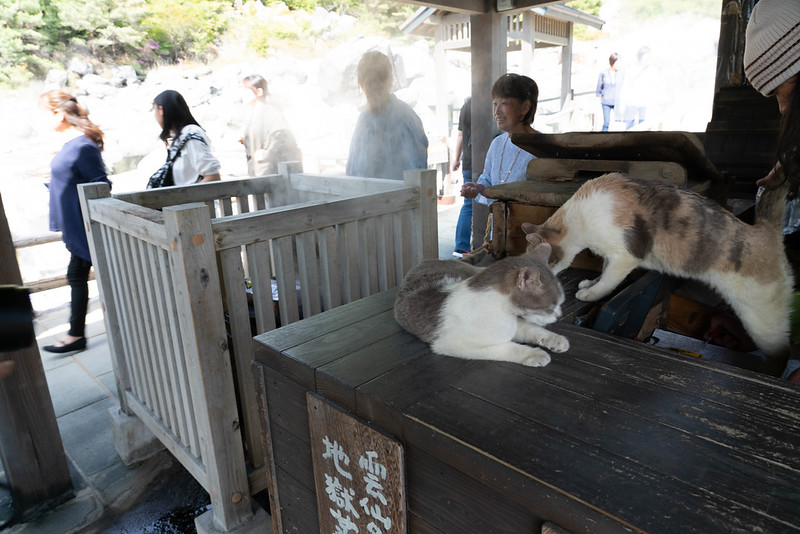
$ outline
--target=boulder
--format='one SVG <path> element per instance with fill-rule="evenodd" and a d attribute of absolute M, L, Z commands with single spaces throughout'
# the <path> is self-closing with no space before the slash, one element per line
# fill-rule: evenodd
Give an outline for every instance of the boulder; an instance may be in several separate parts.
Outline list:
<path fill-rule="evenodd" d="M 68 80 L 68 72 L 64 70 L 53 69 L 48 72 L 46 76 L 45 83 L 48 87 L 52 87 L 61 88 L 66 87 Z"/>
<path fill-rule="evenodd" d="M 94 74 L 94 69 L 91 63 L 88 62 L 77 57 L 73 57 L 69 62 L 67 66 L 68 71 L 76 74 L 82 78 L 90 74 Z"/>

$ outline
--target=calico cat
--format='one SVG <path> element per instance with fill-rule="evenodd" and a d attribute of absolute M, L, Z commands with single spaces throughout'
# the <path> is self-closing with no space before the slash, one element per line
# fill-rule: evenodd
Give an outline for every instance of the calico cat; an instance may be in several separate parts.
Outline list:
<path fill-rule="evenodd" d="M 581 281 L 576 296 L 579 300 L 596 301 L 608 295 L 635 268 L 642 267 L 670 275 L 698 280 L 717 290 L 733 309 L 758 347 L 769 356 L 782 356 L 789 353 L 790 301 L 793 284 L 791 272 L 783 247 L 782 234 L 773 214 L 766 213 L 753 225 L 745 223 L 715 202 L 690 191 L 659 182 L 638 180 L 614 172 L 588 181 L 542 225 L 523 223 L 522 228 L 529 236 L 533 232 L 553 247 L 550 264 L 556 274 L 568 267 L 578 252 L 588 249 L 604 258 L 603 271 L 597 279 Z M 776 201 L 772 211 L 780 210 L 780 202 Z"/>
<path fill-rule="evenodd" d="M 545 330 L 544 326 L 555 321 L 560 315 L 564 296 L 562 286 L 546 264 L 552 248 L 532 234 L 529 241 L 532 245 L 526 254 L 501 260 L 485 268 L 477 267 L 455 260 L 425 260 L 408 272 L 399 289 L 394 308 L 395 318 L 402 327 L 431 345 L 434 352 L 453 357 L 516 362 L 529 366 L 545 366 L 551 359 L 546 351 L 528 344 L 539 345 L 555 352 L 565 352 L 570 347 L 566 337 Z"/>

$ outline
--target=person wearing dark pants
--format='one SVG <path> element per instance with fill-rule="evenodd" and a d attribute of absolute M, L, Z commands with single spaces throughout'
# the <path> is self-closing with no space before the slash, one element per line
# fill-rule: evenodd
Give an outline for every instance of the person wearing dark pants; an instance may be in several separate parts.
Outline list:
<path fill-rule="evenodd" d="M 458 133 L 455 150 L 455 157 L 451 169 L 454 172 L 461 168 L 463 183 L 472 183 L 472 155 L 471 132 L 471 96 L 465 100 L 460 112 L 458 128 Z M 473 199 L 464 198 L 457 222 L 455 249 L 453 255 L 457 257 L 461 257 L 472 250 L 471 243 Z"/>
<path fill-rule="evenodd" d="M 89 120 L 87 111 L 78 102 L 74 96 L 59 90 L 52 90 L 42 95 L 39 100 L 40 107 L 51 116 L 54 128 L 68 139 L 51 163 L 51 179 L 49 184 L 50 202 L 50 230 L 61 232 L 63 241 L 71 256 L 67 272 L 67 280 L 71 290 L 70 329 L 66 335 L 54 344 L 45 346 L 44 350 L 55 353 L 65 353 L 86 348 L 85 325 L 88 302 L 88 282 L 91 260 L 87 238 L 84 228 L 77 185 L 102 181 L 110 184 L 102 158 L 103 132 Z"/>

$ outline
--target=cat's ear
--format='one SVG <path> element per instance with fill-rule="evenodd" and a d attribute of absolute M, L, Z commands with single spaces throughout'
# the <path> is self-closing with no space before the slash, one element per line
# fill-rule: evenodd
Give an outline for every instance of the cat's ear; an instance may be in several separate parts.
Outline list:
<path fill-rule="evenodd" d="M 524 222 L 521 224 L 521 228 L 525 234 L 530 235 L 535 233 L 539 226 L 532 223 Z"/>
<path fill-rule="evenodd" d="M 531 232 L 532 233 L 526 233 L 526 240 L 528 243 L 528 250 L 532 250 L 536 246 L 544 242 L 543 238 L 539 234 Z M 529 223 L 523 223 L 524 225 Z"/>
<path fill-rule="evenodd" d="M 519 270 L 517 281 L 517 285 L 519 289 L 523 289 L 526 287 L 533 285 L 541 285 L 541 276 L 539 271 L 535 269 L 529 267 L 525 267 Z"/>
<path fill-rule="evenodd" d="M 552 250 L 551 245 L 545 242 L 541 241 L 534 246 L 529 245 L 529 254 L 533 255 L 537 259 L 546 264 L 548 263 Z M 529 234 L 529 238 L 530 236 L 536 234 Z"/>

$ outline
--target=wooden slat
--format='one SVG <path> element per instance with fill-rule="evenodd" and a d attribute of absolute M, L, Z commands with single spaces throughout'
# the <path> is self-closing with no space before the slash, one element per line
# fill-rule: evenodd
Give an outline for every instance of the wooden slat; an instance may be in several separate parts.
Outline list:
<path fill-rule="evenodd" d="M 148 245 L 138 239 L 135 243 L 137 250 L 136 258 L 137 270 L 137 275 L 141 276 L 142 287 L 140 301 L 143 306 L 143 312 L 148 338 L 147 343 L 149 360 L 149 364 L 155 377 L 155 387 L 158 410 L 154 410 L 162 420 L 172 428 L 173 416 L 171 410 L 171 403 L 167 401 L 168 391 L 165 382 L 164 354 L 161 350 L 161 339 L 163 332 L 157 321 L 157 313 L 153 288 L 154 280 L 152 276 Z"/>
<path fill-rule="evenodd" d="M 245 441 L 248 445 L 248 458 L 255 467 L 263 465 L 263 452 L 258 433 L 258 425 L 255 390 L 252 386 L 253 378 L 250 365 L 253 352 L 253 334 L 251 330 L 249 309 L 246 296 L 241 255 L 238 249 L 228 249 L 219 253 L 219 260 L 224 287 L 229 326 L 235 363 L 237 400 L 242 419 L 241 423 Z"/>
<path fill-rule="evenodd" d="M 361 283 L 361 296 L 368 296 L 379 291 L 378 267 L 379 266 L 378 251 L 376 241 L 376 219 L 365 219 L 358 222 L 359 238 L 359 268 Z"/>
<path fill-rule="evenodd" d="M 289 237 L 273 240 L 277 283 L 279 300 L 279 305 L 281 325 L 286 325 L 298 321 L 300 317 L 300 313 L 297 298 L 297 291 L 296 287 L 297 283 L 294 255 L 293 239 Z"/>
<path fill-rule="evenodd" d="M 186 439 L 186 434 L 175 396 L 179 389 L 174 368 L 170 342 L 171 334 L 169 322 L 165 316 L 166 303 L 160 264 L 162 251 L 156 247 L 149 245 L 147 249 L 148 276 L 152 283 L 147 285 L 151 292 L 149 296 L 151 304 L 151 311 L 155 325 L 154 331 L 155 353 L 159 366 L 159 375 L 164 381 L 166 396 L 167 423 L 172 432 L 184 443 Z"/>
<path fill-rule="evenodd" d="M 338 267 L 339 263 L 339 247 L 335 237 L 337 232 L 335 227 L 326 227 L 316 231 L 319 250 L 319 269 L 320 273 L 323 308 L 327 310 L 334 308 L 342 304 L 342 294 L 341 274 Z"/>
<path fill-rule="evenodd" d="M 358 237 L 358 223 L 354 221 L 339 226 L 338 237 L 340 244 L 340 256 L 339 258 L 343 284 L 343 302 L 351 302 L 362 297 L 360 283 Z"/>
<path fill-rule="evenodd" d="M 419 199 L 413 188 L 406 188 L 372 195 L 362 195 L 329 201 L 325 200 L 296 205 L 277 207 L 264 212 L 254 212 L 234 217 L 225 217 L 212 221 L 218 249 L 229 248 L 295 234 L 314 228 L 321 228 L 354 221 L 359 219 L 375 217 L 380 215 L 413 209 L 419 205 Z"/>
<path fill-rule="evenodd" d="M 92 202 L 91 215 L 93 221 L 131 235 L 167 249 L 168 244 L 163 225 L 163 216 L 160 212 L 134 205 L 128 204 L 112 198 L 96 200 Z"/>
<path fill-rule="evenodd" d="M 251 285 L 253 293 L 253 304 L 256 317 L 256 329 L 260 333 L 276 329 L 275 304 L 272 297 L 271 282 L 272 273 L 269 242 L 261 242 L 246 246 L 248 261 L 250 267 Z"/>
<path fill-rule="evenodd" d="M 421 436 L 415 440 L 431 454 L 465 472 L 471 472 L 475 465 L 475 456 L 490 455 L 495 463 L 485 471 L 486 476 L 502 480 L 511 475 L 510 471 L 518 471 L 528 478 L 528 483 L 549 485 L 574 501 L 583 503 L 606 517 L 604 522 L 651 532 L 664 527 L 665 515 L 681 518 L 681 531 L 712 532 L 724 524 L 728 532 L 774 531 L 779 524 L 751 508 L 729 501 L 706 488 L 693 487 L 651 467 L 631 462 L 606 450 L 582 443 L 573 436 L 562 434 L 519 415 L 462 392 L 449 389 L 416 405 L 405 412 L 412 422 L 406 429 L 406 437 L 412 427 L 439 434 L 454 442 L 451 448 Z M 565 509 L 551 508 L 553 503 L 543 500 L 533 511 L 544 517 L 570 517 L 576 524 L 559 523 L 568 530 L 584 531 L 586 526 L 579 523 L 589 514 L 573 515 Z M 687 499 L 687 495 L 694 495 L 706 502 L 713 498 L 718 505 L 705 507 L 702 514 L 698 514 L 695 499 Z M 509 498 L 518 498 L 515 490 L 499 488 Z M 620 488 L 635 488 L 625 492 L 625 499 L 619 499 Z M 495 436 L 504 436 L 504 444 L 498 448 Z M 468 417 L 469 424 L 460 417 L 453 417 L 456 412 Z M 654 495 L 658 496 L 659 507 L 651 505 Z M 604 531 L 600 523 L 593 529 Z M 462 443 L 469 443 L 471 447 L 463 447 Z"/>
<path fill-rule="evenodd" d="M 113 248 L 111 271 L 116 275 L 117 300 L 121 305 L 122 312 L 119 317 L 125 322 L 119 326 L 125 335 L 125 346 L 124 350 L 130 379 L 131 391 L 139 398 L 147 400 L 147 392 L 145 378 L 138 360 L 141 350 L 138 344 L 137 327 L 134 308 L 132 302 L 133 294 L 130 285 L 130 276 L 127 270 L 126 262 L 122 261 L 126 256 L 123 244 L 125 235 L 117 231 L 112 232 Z"/>
<path fill-rule="evenodd" d="M 314 231 L 300 233 L 296 238 L 298 265 L 298 272 L 301 289 L 303 316 L 308 317 L 315 315 L 321 312 L 321 293 L 319 269 Z"/>
<path fill-rule="evenodd" d="M 125 202 L 153 209 L 161 209 L 165 207 L 200 202 L 207 203 L 213 200 L 227 197 L 240 196 L 252 193 L 267 193 L 276 187 L 282 187 L 284 178 L 275 174 L 264 177 L 229 180 L 182 186 L 139 191 L 115 195 L 116 198 Z"/>
<path fill-rule="evenodd" d="M 189 380 L 189 363 L 183 344 L 178 315 L 178 309 L 169 258 L 165 250 L 160 254 L 160 274 L 161 288 L 165 296 L 165 315 L 167 319 L 166 324 L 172 337 L 168 338 L 172 343 L 170 362 L 171 371 L 177 385 L 176 392 L 176 405 L 178 410 L 180 435 L 184 446 L 187 446 L 194 456 L 200 456 L 200 438 L 194 412 L 194 403 Z"/>

